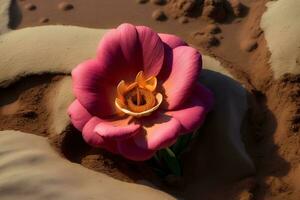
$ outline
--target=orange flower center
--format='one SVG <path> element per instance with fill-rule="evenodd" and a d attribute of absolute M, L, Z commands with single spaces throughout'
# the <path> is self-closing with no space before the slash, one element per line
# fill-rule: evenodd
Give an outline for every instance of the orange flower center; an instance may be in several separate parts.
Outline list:
<path fill-rule="evenodd" d="M 153 76 L 147 79 L 144 76 L 141 70 L 137 75 L 135 81 L 130 84 L 126 84 L 124 80 L 120 81 L 117 87 L 117 97 L 115 101 L 116 108 L 122 113 L 124 113 L 136 117 L 148 116 L 159 107 L 162 102 L 162 94 L 156 92 L 157 83 L 157 79 Z"/>

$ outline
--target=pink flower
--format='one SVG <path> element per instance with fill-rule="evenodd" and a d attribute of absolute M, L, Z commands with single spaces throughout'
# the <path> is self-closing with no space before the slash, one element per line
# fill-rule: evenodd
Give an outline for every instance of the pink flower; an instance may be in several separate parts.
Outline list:
<path fill-rule="evenodd" d="M 88 60 L 80 64 L 72 71 L 73 89 L 76 99 L 70 106 L 68 111 L 73 125 L 82 132 L 84 140 L 89 144 L 95 147 L 103 148 L 111 152 L 119 154 L 131 160 L 147 160 L 158 150 L 172 145 L 180 135 L 189 133 L 200 126 L 203 122 L 206 114 L 212 107 L 213 99 L 211 92 L 196 81 L 201 70 L 201 56 L 197 50 L 188 46 L 179 38 L 173 35 L 156 33 L 148 27 L 140 26 L 134 26 L 130 24 L 122 24 L 117 28 L 109 31 L 100 42 L 95 59 Z"/>

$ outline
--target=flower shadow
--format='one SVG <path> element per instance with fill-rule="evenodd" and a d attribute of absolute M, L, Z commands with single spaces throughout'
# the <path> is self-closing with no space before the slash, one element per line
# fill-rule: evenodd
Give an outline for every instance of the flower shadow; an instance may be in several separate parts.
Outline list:
<path fill-rule="evenodd" d="M 71 162 L 77 163 L 89 169 L 103 173 L 122 181 L 129 182 L 137 181 L 142 180 L 151 180 L 151 182 L 159 182 L 158 177 L 151 170 L 149 166 L 147 166 L 145 162 L 136 162 L 128 160 L 120 156 L 99 148 L 95 148 L 87 144 L 82 137 L 82 134 L 74 127 L 70 124 L 65 130 L 62 134 L 49 138 L 52 144 L 57 150 L 61 155 Z"/>

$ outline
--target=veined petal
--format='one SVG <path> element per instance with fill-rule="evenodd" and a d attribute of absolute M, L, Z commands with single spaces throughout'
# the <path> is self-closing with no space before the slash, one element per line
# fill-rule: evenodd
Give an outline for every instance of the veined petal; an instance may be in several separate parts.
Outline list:
<path fill-rule="evenodd" d="M 181 125 L 179 121 L 176 119 L 172 117 L 159 112 L 157 112 L 152 115 L 148 117 L 141 119 L 141 123 L 143 126 L 143 130 L 138 133 L 133 137 L 135 142 L 137 146 L 144 149 L 157 150 L 167 147 L 175 140 L 180 133 L 181 129 Z"/>
<path fill-rule="evenodd" d="M 173 49 L 172 59 L 172 66 L 166 66 L 171 68 L 170 74 L 163 84 L 163 87 L 165 91 L 166 101 L 167 102 L 165 106 L 168 110 L 176 109 L 180 107 L 190 95 L 193 88 L 193 86 L 196 82 L 199 74 L 201 70 L 202 62 L 200 53 L 195 49 L 191 47 L 185 46 L 181 46 Z"/>
<path fill-rule="evenodd" d="M 165 54 L 164 59 L 163 67 L 160 72 L 157 78 L 161 84 L 162 83 L 169 77 L 172 70 L 173 56 L 173 49 L 171 47 L 164 43 Z"/>
<path fill-rule="evenodd" d="M 169 47 L 173 49 L 180 46 L 187 46 L 187 44 L 179 37 L 175 35 L 167 34 L 159 33 L 161 34 L 158 34 L 162 41 L 168 45 Z"/>
<path fill-rule="evenodd" d="M 197 84 L 194 89 L 192 94 L 188 100 L 179 109 L 175 111 L 170 111 L 165 114 L 167 114 L 174 117 L 175 118 L 180 122 L 183 128 L 181 134 L 188 133 L 192 131 L 201 126 L 205 118 L 207 113 L 212 109 L 213 103 L 214 102 L 213 95 L 209 90 L 200 84 Z"/>
<path fill-rule="evenodd" d="M 95 127 L 100 123 L 104 121 L 97 117 L 94 117 L 90 119 L 85 125 L 82 132 L 84 140 L 90 145 L 94 147 L 107 149 L 109 151 L 114 153 L 118 153 L 116 142 L 112 140 L 106 139 L 105 139 L 101 136 L 95 131 Z"/>
<path fill-rule="evenodd" d="M 102 39 L 99 45 L 97 53 L 97 57 L 100 62 L 106 64 L 106 75 L 110 75 L 113 74 L 113 76 L 110 80 L 113 84 L 117 84 L 122 80 L 129 82 L 133 81 L 136 75 L 140 71 L 144 71 L 147 78 L 151 76 L 156 76 L 159 72 L 162 66 L 164 57 L 164 46 L 157 33 L 156 33 L 147 27 L 141 26 L 136 27 L 130 24 L 125 23 L 116 28 L 109 31 L 105 35 Z"/>
<path fill-rule="evenodd" d="M 156 152 L 148 149 L 145 149 L 138 147 L 131 137 L 130 139 L 119 141 L 118 140 L 117 147 L 118 145 L 118 150 L 122 156 L 123 156 L 128 159 L 138 161 L 142 161 L 150 159 L 155 153 Z"/>
<path fill-rule="evenodd" d="M 90 114 L 98 116 L 106 116 L 114 114 L 116 111 L 114 105 L 114 99 L 116 95 L 116 89 L 114 89 L 113 85 L 109 84 L 105 81 L 105 77 L 103 73 L 104 67 L 96 60 L 88 60 L 78 65 L 72 72 L 73 91 L 75 95 L 78 100 L 82 105 Z"/>
<path fill-rule="evenodd" d="M 69 106 L 68 111 L 68 113 L 70 117 L 72 123 L 75 128 L 81 131 L 86 123 L 92 118 L 91 114 L 82 106 L 78 100 L 76 100 Z"/>
<path fill-rule="evenodd" d="M 121 80 L 130 81 L 134 80 L 137 73 L 142 70 L 142 60 L 141 47 L 136 27 L 130 24 L 123 24 L 118 27 L 107 32 L 102 39 L 99 44 L 97 52 L 97 57 L 100 63 L 103 63 L 105 68 L 105 76 L 109 77 L 110 75 L 109 81 L 114 85 L 118 84 Z"/>
<path fill-rule="evenodd" d="M 146 78 L 148 78 L 152 76 L 157 76 L 159 73 L 162 67 L 164 60 L 164 45 L 157 33 L 156 33 L 151 29 L 147 27 L 143 26 L 136 26 L 141 46 L 141 50 L 143 59 L 143 63 L 142 64 L 144 73 Z"/>
<path fill-rule="evenodd" d="M 109 121 L 105 121 L 101 122 L 97 125 L 96 124 L 95 130 L 98 134 L 104 138 L 110 139 L 114 139 L 119 140 L 128 138 L 133 136 L 140 130 L 141 126 L 140 124 L 132 123 L 130 123 L 131 117 L 126 117 L 128 118 L 122 119 Z"/>

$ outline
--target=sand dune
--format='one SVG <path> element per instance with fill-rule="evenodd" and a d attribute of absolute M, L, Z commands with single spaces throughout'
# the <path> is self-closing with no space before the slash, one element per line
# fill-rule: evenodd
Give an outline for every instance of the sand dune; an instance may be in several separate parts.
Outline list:
<path fill-rule="evenodd" d="M 274 76 L 276 79 L 280 77 L 285 73 L 300 74 L 300 22 L 300 14 L 299 10 L 300 6 L 300 0 L 279 0 L 277 1 L 272 1 L 267 4 L 268 9 L 264 14 L 261 21 L 261 26 L 264 31 L 267 42 L 268 47 L 271 52 L 271 56 L 270 60 L 271 66 L 274 72 Z"/>

